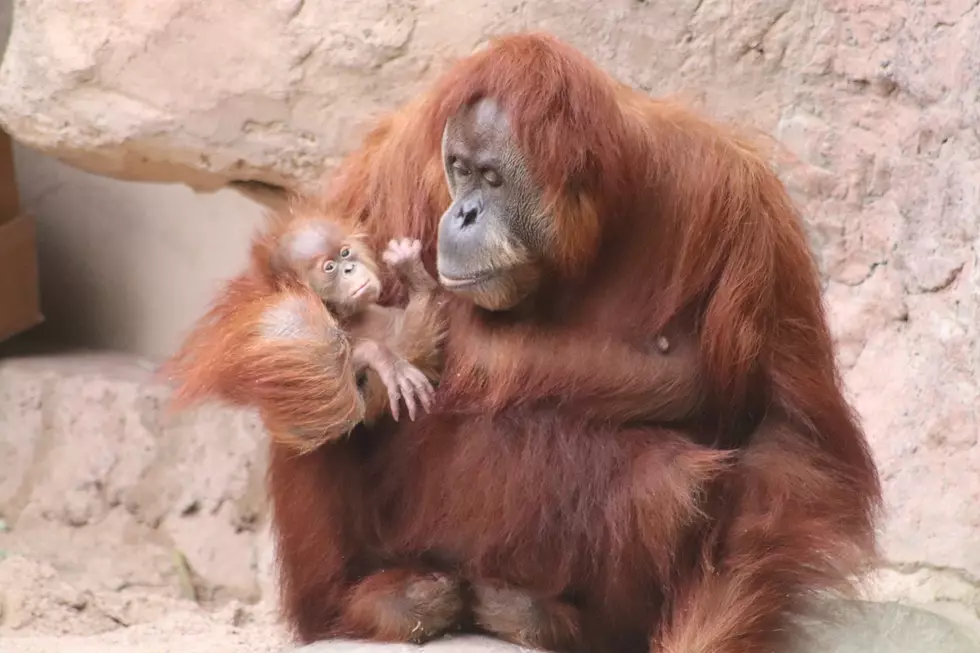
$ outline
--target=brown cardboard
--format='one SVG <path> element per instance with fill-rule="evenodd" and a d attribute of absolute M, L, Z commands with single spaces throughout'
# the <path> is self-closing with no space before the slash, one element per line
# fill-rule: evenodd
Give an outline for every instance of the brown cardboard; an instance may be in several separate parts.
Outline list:
<path fill-rule="evenodd" d="M 19 196 L 15 178 L 11 142 L 10 137 L 0 129 L 0 225 L 13 219 L 20 213 L 19 202 Z"/>
<path fill-rule="evenodd" d="M 0 130 L 0 342 L 42 323 L 43 319 L 40 308 L 35 222 L 31 216 L 20 214 L 19 199 L 14 172 L 11 142 L 8 135 Z"/>

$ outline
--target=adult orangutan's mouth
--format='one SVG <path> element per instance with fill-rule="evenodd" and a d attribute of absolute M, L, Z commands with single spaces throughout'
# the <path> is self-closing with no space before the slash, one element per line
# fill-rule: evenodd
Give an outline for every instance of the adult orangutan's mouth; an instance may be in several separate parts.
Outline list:
<path fill-rule="evenodd" d="M 499 273 L 495 270 L 488 270 L 461 277 L 449 277 L 442 274 L 439 275 L 439 281 L 444 287 L 450 290 L 463 290 L 475 287 L 492 280 Z"/>

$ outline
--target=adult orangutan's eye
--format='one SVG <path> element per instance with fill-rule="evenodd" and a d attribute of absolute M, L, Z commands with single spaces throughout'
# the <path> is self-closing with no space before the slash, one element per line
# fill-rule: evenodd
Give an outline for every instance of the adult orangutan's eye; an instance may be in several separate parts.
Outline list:
<path fill-rule="evenodd" d="M 453 158 L 452 160 L 451 167 L 454 172 L 460 176 L 466 177 L 470 175 L 470 170 L 458 161 L 457 159 Z"/>
<path fill-rule="evenodd" d="M 483 171 L 483 176 L 486 181 L 490 186 L 495 188 L 500 186 L 502 183 L 502 179 L 499 173 L 495 170 L 491 168 L 488 168 Z"/>

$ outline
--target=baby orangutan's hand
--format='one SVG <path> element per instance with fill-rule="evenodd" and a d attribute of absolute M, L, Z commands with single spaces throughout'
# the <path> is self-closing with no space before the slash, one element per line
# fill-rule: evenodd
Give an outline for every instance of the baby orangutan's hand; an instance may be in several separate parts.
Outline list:
<path fill-rule="evenodd" d="M 421 258 L 421 244 L 420 240 L 403 239 L 399 240 L 392 240 L 381 257 L 409 286 L 412 291 L 425 293 L 435 291 L 438 287 L 438 282 L 426 271 Z"/>
<path fill-rule="evenodd" d="M 391 240 L 382 255 L 382 260 L 396 271 L 403 274 L 408 272 L 413 269 L 416 264 L 421 264 L 421 241 L 404 238 L 403 239 Z"/>

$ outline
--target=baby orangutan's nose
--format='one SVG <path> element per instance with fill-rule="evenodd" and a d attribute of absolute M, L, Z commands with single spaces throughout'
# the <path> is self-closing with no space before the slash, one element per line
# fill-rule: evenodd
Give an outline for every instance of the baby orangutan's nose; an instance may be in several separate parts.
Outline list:
<path fill-rule="evenodd" d="M 343 265 L 342 269 L 343 275 L 351 275 L 355 270 L 357 264 L 350 262 Z"/>

